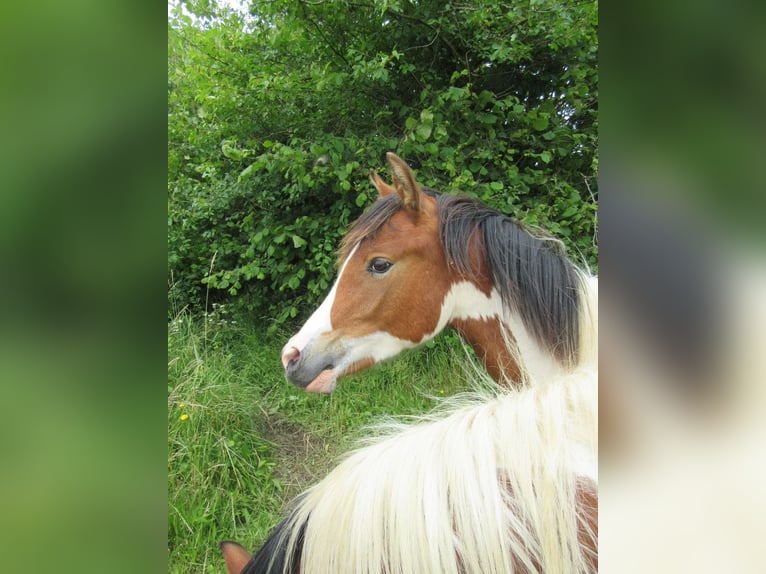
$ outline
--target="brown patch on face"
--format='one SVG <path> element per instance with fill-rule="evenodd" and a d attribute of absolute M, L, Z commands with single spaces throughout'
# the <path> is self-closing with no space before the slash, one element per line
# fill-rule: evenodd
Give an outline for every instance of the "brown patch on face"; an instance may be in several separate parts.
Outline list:
<path fill-rule="evenodd" d="M 437 207 L 435 199 L 424 195 L 420 212 L 401 210 L 394 214 L 375 236 L 362 241 L 348 261 L 340 280 L 331 313 L 333 332 L 328 336 L 334 340 L 353 338 L 384 331 L 398 338 L 416 343 L 436 329 L 443 300 L 450 286 L 450 275 L 439 236 Z M 386 259 L 394 264 L 386 274 L 377 275 L 368 270 L 372 260 L 379 257 Z"/>
<path fill-rule="evenodd" d="M 503 328 L 498 317 L 486 319 L 459 319 L 452 321 L 451 325 L 471 346 L 491 377 L 498 382 L 511 382 L 517 384 L 522 384 L 520 367 L 508 349 L 503 334 Z M 512 338 L 509 332 L 508 336 Z"/>

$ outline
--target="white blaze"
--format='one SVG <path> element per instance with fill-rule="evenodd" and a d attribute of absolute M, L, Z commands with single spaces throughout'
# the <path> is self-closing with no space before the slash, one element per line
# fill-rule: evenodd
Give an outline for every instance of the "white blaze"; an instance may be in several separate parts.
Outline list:
<path fill-rule="evenodd" d="M 331 312 L 336 295 L 338 285 L 348 262 L 354 254 L 358 246 L 357 244 L 353 249 L 341 267 L 339 274 L 331 290 L 328 295 L 322 303 L 310 317 L 302 327 L 299 332 L 290 339 L 283 349 L 283 354 L 291 348 L 295 348 L 302 352 L 311 341 L 323 333 L 332 331 Z"/>

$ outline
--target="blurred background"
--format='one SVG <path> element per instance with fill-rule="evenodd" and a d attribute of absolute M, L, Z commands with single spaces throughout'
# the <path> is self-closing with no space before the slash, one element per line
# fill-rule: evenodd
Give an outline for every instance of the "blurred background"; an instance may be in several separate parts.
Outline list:
<path fill-rule="evenodd" d="M 600 566 L 603 572 L 756 572 L 764 568 L 758 545 L 766 530 L 766 474 L 763 377 L 764 333 L 764 188 L 761 165 L 766 149 L 766 117 L 760 107 L 766 93 L 762 5 L 752 2 L 676 2 L 600 5 L 600 281 L 600 550 Z"/>

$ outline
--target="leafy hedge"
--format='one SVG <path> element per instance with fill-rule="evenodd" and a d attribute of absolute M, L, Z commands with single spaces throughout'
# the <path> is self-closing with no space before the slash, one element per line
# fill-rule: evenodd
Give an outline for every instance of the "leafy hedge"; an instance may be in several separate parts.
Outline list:
<path fill-rule="evenodd" d="M 446 192 L 471 194 L 525 222 L 546 228 L 566 242 L 573 254 L 596 266 L 597 150 L 597 4 L 546 0 L 505 3 L 469 1 L 459 3 L 386 1 L 334 2 L 253 1 L 246 16 L 201 0 L 178 7 L 169 22 L 168 131 L 169 135 L 168 222 L 169 276 L 173 306 L 203 307 L 214 301 L 231 300 L 259 317 L 271 317 L 275 326 L 306 311 L 326 294 L 335 272 L 335 249 L 346 228 L 375 198 L 367 175 L 371 166 L 386 174 L 385 152 L 394 151 L 410 163 L 422 183 Z"/>

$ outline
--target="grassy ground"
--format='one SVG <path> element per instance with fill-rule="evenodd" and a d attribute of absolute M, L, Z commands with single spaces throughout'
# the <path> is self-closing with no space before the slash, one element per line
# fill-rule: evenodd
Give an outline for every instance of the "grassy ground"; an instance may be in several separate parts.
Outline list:
<path fill-rule="evenodd" d="M 435 406 L 434 398 L 465 390 L 461 349 L 451 341 L 439 340 L 389 363 L 341 381 L 332 395 L 308 394 L 285 382 L 278 354 L 288 335 L 267 338 L 253 327 L 240 327 L 217 313 L 197 321 L 182 313 L 168 327 L 168 547 L 170 572 L 225 572 L 216 542 L 231 538 L 250 548 L 257 548 L 282 516 L 290 499 L 325 475 L 341 454 L 353 446 L 354 438 L 364 435 L 363 427 L 384 414 L 410 414 L 426 412 Z"/>

